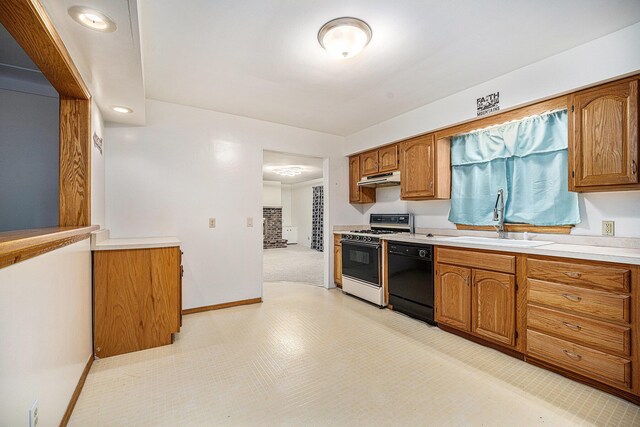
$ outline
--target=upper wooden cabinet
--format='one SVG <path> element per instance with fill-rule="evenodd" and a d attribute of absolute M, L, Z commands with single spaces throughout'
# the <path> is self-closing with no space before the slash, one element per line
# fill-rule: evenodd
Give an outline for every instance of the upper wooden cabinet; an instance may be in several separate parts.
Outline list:
<path fill-rule="evenodd" d="M 357 184 L 362 177 L 361 168 L 361 155 L 356 155 L 349 158 L 349 203 L 374 203 L 376 200 L 375 188 L 359 187 Z"/>
<path fill-rule="evenodd" d="M 450 195 L 450 152 L 449 139 L 445 138 L 437 141 L 434 134 L 428 134 L 407 140 L 400 143 L 401 198 L 407 200 L 448 199 Z"/>
<path fill-rule="evenodd" d="M 574 93 L 569 96 L 569 103 L 571 112 L 569 120 L 569 191 L 608 191 L 640 188 L 638 177 L 639 152 L 638 147 L 638 79 L 626 79 L 621 81 L 603 85 L 590 89 Z"/>
<path fill-rule="evenodd" d="M 385 147 L 360 154 L 361 172 L 362 176 L 374 175 L 380 173 L 385 173 L 394 171 L 398 169 L 398 145 L 395 144 L 390 146 Z"/>

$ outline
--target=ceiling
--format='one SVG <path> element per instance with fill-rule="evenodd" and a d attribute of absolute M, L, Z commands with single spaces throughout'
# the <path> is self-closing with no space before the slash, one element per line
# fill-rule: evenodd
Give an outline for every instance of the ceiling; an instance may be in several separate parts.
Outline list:
<path fill-rule="evenodd" d="M 188 105 L 341 135 L 346 135 L 620 29 L 640 21 L 640 0 L 483 0 L 396 0 L 327 0 L 323 1 L 205 0 L 176 1 L 166 0 L 142 0 L 142 30 L 146 91 L 148 98 Z M 326 21 L 341 16 L 356 16 L 366 21 L 372 28 L 373 38 L 362 54 L 347 60 L 334 60 L 321 48 L 316 39 L 318 30 Z"/>
<path fill-rule="evenodd" d="M 89 87 L 93 97 L 102 112 L 104 120 L 133 125 L 143 125 L 145 120 L 145 93 L 140 40 L 138 7 L 136 0 L 41 0 L 67 48 L 70 52 L 85 82 Z M 117 30 L 112 33 L 101 33 L 79 25 L 67 13 L 68 8 L 75 5 L 80 5 L 97 9 L 111 18 L 117 24 Z M 110 110 L 115 104 L 133 108 L 133 114 L 121 114 Z"/>
<path fill-rule="evenodd" d="M 264 151 L 263 156 L 263 181 L 278 181 L 285 184 L 294 184 L 324 177 L 323 176 L 323 159 L 319 158 L 299 156 L 269 151 Z M 274 172 L 274 169 L 279 169 L 285 167 L 298 167 L 302 169 L 302 174 L 292 177 L 282 176 Z"/>

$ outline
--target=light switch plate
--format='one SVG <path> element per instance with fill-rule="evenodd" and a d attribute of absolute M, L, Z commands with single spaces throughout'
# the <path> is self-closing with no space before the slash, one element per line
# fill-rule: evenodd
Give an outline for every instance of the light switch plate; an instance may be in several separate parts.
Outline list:
<path fill-rule="evenodd" d="M 38 399 L 37 401 L 36 399 L 29 410 L 29 427 L 38 427 L 39 425 L 38 403 Z"/>
<path fill-rule="evenodd" d="M 253 218 L 251 217 L 247 217 L 247 227 L 253 227 Z"/>
<path fill-rule="evenodd" d="M 209 228 L 215 228 L 216 226 L 216 219 L 214 218 L 209 218 Z"/>
<path fill-rule="evenodd" d="M 615 222 L 613 221 L 602 221 L 602 235 L 605 236 L 614 236 L 615 234 Z"/>

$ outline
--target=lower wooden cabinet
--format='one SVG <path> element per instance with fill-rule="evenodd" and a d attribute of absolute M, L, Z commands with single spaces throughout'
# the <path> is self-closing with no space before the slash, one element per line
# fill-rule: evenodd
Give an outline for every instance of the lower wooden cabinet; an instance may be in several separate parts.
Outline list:
<path fill-rule="evenodd" d="M 470 307 L 471 295 L 469 281 L 470 283 L 471 269 L 467 268 L 442 264 L 438 264 L 436 271 L 437 279 L 434 288 L 435 310 L 435 319 L 437 323 L 445 324 L 464 331 L 469 332 L 471 328 L 471 318 Z"/>
<path fill-rule="evenodd" d="M 342 288 L 342 277 L 341 273 L 342 267 L 342 257 L 341 240 L 341 235 L 337 234 L 334 234 L 334 282 L 338 288 Z"/>
<path fill-rule="evenodd" d="M 503 258 L 514 258 L 506 264 L 510 265 L 515 263 L 515 257 L 474 251 L 466 251 L 447 248 L 437 248 L 436 278 L 434 290 L 436 310 L 436 322 L 443 324 L 508 347 L 516 347 L 516 284 L 514 275 L 489 270 L 489 269 L 504 270 L 506 265 Z M 482 264 L 485 269 L 473 268 Z M 454 261 L 457 265 L 447 264 Z"/>
<path fill-rule="evenodd" d="M 163 248 L 94 251 L 94 352 L 97 357 L 107 357 L 173 343 L 173 333 L 179 332 L 181 323 L 181 252 L 179 247 L 167 247 Z"/>
<path fill-rule="evenodd" d="M 637 312 L 640 300 L 637 267 L 634 277 L 634 267 L 598 262 L 541 258 L 530 256 L 527 261 L 527 339 L 525 356 L 530 362 L 540 361 L 548 366 L 572 373 L 636 396 L 640 396 L 640 355 L 638 351 L 638 324 L 640 317 Z"/>
<path fill-rule="evenodd" d="M 514 275 L 481 270 L 473 270 L 472 279 L 472 334 L 509 346 L 515 346 L 515 324 L 516 298 L 515 279 Z"/>

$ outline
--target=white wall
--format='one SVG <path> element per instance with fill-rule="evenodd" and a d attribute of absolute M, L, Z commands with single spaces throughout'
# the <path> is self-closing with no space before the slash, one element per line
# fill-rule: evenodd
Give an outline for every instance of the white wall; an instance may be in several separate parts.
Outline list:
<path fill-rule="evenodd" d="M 361 218 L 361 213 L 347 205 L 347 159 L 341 155 L 342 137 L 231 115 L 156 101 L 148 100 L 146 105 L 147 127 L 105 127 L 105 139 L 110 143 L 106 155 L 106 223 L 113 237 L 175 235 L 183 241 L 185 275 L 183 285 L 183 307 L 189 308 L 259 297 L 262 293 L 262 150 L 269 150 L 327 158 L 328 183 L 331 187 L 329 223 L 335 219 L 356 221 Z M 208 229 L 208 217 L 217 217 L 217 228 Z M 254 217 L 254 228 L 246 228 L 246 217 Z M 325 242 L 331 237 L 328 233 Z"/>
<path fill-rule="evenodd" d="M 277 181 L 263 181 L 263 187 L 262 198 L 264 207 L 282 207 L 282 192 L 281 183 Z"/>
<path fill-rule="evenodd" d="M 281 187 L 282 214 L 282 220 L 283 226 L 289 226 L 293 225 L 292 222 L 292 184 L 282 184 Z"/>
<path fill-rule="evenodd" d="M 508 108 L 567 92 L 601 81 L 640 71 L 640 56 L 637 51 L 640 38 L 640 22 L 619 31 L 517 70 L 375 125 L 345 138 L 345 154 L 355 153 L 373 147 L 473 119 L 476 113 L 476 98 L 499 90 L 501 109 Z M 640 191 L 580 195 L 580 208 L 583 222 L 571 233 L 597 235 L 601 232 L 601 219 L 616 220 L 616 236 L 640 237 L 638 222 L 640 207 Z M 415 212 L 417 227 L 454 228 L 447 220 L 449 201 L 400 202 L 398 188 L 377 189 L 377 204 L 362 207 L 363 216 L 361 222 L 368 223 L 368 213 L 399 212 Z"/>
<path fill-rule="evenodd" d="M 7 267 L 0 269 L 0 335 L 1 339 L 0 364 L 0 426 L 28 426 L 28 411 L 35 399 L 39 401 L 39 425 L 44 426 L 58 425 L 64 413 L 83 370 L 92 352 L 91 253 L 88 239 Z"/>
<path fill-rule="evenodd" d="M 91 153 L 91 223 L 94 225 L 99 225 L 104 229 L 105 221 L 105 152 L 107 143 L 104 137 L 104 126 L 101 112 L 93 99 L 92 101 L 92 107 L 91 124 L 92 128 Z M 103 139 L 103 152 L 101 153 L 96 147 L 93 142 L 93 135 L 94 133 Z"/>
<path fill-rule="evenodd" d="M 298 243 L 308 248 L 311 246 L 312 226 L 312 214 L 313 192 L 312 188 L 315 186 L 323 185 L 323 178 L 292 184 L 291 196 L 292 216 L 292 225 L 296 226 L 298 230 Z"/>

